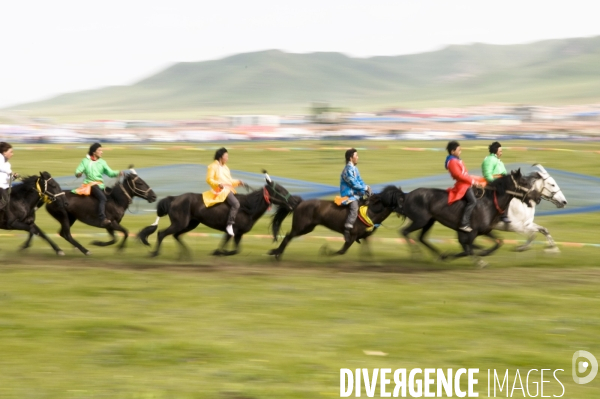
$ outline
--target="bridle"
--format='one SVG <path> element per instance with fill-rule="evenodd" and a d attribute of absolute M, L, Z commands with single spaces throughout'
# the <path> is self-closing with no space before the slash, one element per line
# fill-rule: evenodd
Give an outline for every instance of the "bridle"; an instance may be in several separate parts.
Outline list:
<path fill-rule="evenodd" d="M 559 202 L 554 200 L 555 196 L 562 191 L 559 187 L 557 191 L 553 191 L 548 188 L 544 184 L 540 192 L 541 198 L 547 201 L 551 202 L 556 205 Z M 536 181 L 542 180 L 545 183 L 546 180 L 550 178 L 550 174 L 546 177 L 542 177 L 540 174 L 540 176 Z M 546 190 L 549 194 L 548 196 L 544 193 Z"/>
<path fill-rule="evenodd" d="M 49 204 L 57 200 L 57 197 L 65 195 L 64 190 L 57 194 L 54 194 L 47 191 L 48 186 L 48 182 L 54 178 L 51 177 L 47 179 L 43 179 L 43 177 L 39 177 L 36 181 L 35 189 L 37 192 L 40 198 L 45 204 Z M 44 187 L 43 192 L 41 188 L 40 180 L 44 182 Z"/>
<path fill-rule="evenodd" d="M 124 184 L 121 185 L 126 185 L 131 191 L 133 196 L 138 196 L 144 199 L 148 200 L 147 196 L 150 190 L 151 191 L 152 190 L 150 186 L 147 190 L 142 190 L 136 187 L 135 182 L 139 177 L 137 174 L 133 179 L 131 179 L 125 178 Z M 128 190 L 123 190 L 124 193 L 128 199 L 129 204 L 133 203 L 132 202 L 132 196 L 126 191 Z"/>
<path fill-rule="evenodd" d="M 263 188 L 263 194 L 265 201 L 269 204 L 271 204 L 271 199 L 272 195 L 268 191 L 267 187 L 271 187 L 272 191 L 273 189 L 274 196 L 283 198 L 284 202 L 288 204 L 289 204 L 289 198 L 291 197 L 291 193 L 284 194 L 278 191 L 276 187 L 276 184 L 272 181 L 271 181 L 264 187 Z"/>

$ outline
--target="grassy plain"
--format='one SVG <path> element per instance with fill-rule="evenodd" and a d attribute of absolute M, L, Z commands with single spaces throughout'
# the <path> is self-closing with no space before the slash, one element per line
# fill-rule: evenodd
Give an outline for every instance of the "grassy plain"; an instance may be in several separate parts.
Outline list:
<path fill-rule="evenodd" d="M 52 237 L 68 254 L 60 259 L 38 238 L 27 254 L 15 251 L 26 236 L 11 231 L 2 237 L 0 256 L 0 352 L 0 398 L 300 398 L 339 397 L 339 368 L 479 368 L 479 397 L 487 397 L 487 369 L 509 370 L 511 388 L 517 368 L 522 375 L 532 368 L 565 369 L 557 375 L 566 388 L 565 398 L 597 398 L 600 394 L 598 379 L 583 387 L 572 382 L 570 361 L 574 351 L 583 349 L 599 355 L 600 297 L 598 293 L 600 248 L 561 246 L 561 255 L 545 255 L 540 244 L 533 252 L 515 254 L 508 243 L 490 259 L 491 268 L 476 271 L 468 260 L 439 264 L 427 254 L 412 260 L 405 245 L 395 242 L 400 221 L 391 217 L 388 229 L 380 228 L 371 246 L 373 258 L 364 257 L 357 245 L 342 258 L 324 258 L 318 255 L 320 245 L 339 246 L 336 236 L 321 228 L 309 237 L 292 242 L 279 264 L 263 254 L 274 245 L 266 238 L 268 219 L 260 221 L 237 257 L 213 258 L 208 255 L 220 238 L 202 227 L 195 231 L 210 235 L 186 237 L 195 254 L 193 261 L 179 261 L 173 239 L 167 239 L 160 259 L 147 259 L 147 249 L 132 240 L 124 254 L 116 254 L 113 248 L 92 248 L 93 256 L 85 257 L 56 235 Z M 343 148 L 359 147 L 361 175 L 371 184 L 440 173 L 444 153 L 426 150 L 445 146 L 442 142 L 308 142 L 227 143 L 231 155 L 230 168 L 254 173 L 265 167 L 273 175 L 337 185 L 343 162 Z M 553 168 L 599 176 L 599 143 L 505 142 L 505 162 L 539 162 Z M 136 146 L 106 145 L 105 156 L 112 168 L 122 168 L 133 162 L 137 168 L 178 163 L 209 163 L 217 143 L 176 147 L 166 143 L 163 150 L 149 150 Z M 23 174 L 47 170 L 56 176 L 70 175 L 87 148 L 75 146 L 16 146 L 13 169 Z M 538 218 L 559 242 L 598 243 L 599 213 Z M 474 173 L 485 151 L 484 142 L 463 142 L 463 159 Z M 133 232 L 150 223 L 154 217 L 126 216 L 125 225 Z M 100 230 L 76 224 L 73 231 L 84 244 Z M 37 220 L 44 231 L 55 232 L 59 226 L 41 209 Z M 544 395 L 560 395 L 561 387 L 548 376 Z M 443 228 L 434 228 L 431 238 L 452 238 L 454 234 Z M 440 247 L 452 249 L 456 244 L 444 243 Z"/>

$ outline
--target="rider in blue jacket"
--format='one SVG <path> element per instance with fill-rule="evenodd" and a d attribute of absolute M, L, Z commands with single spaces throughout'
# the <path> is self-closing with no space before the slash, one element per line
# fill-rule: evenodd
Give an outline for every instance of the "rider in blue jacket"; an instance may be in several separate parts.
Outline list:
<path fill-rule="evenodd" d="M 340 191 L 341 197 L 347 197 L 342 204 L 349 205 L 350 211 L 346 220 L 344 235 L 346 241 L 349 241 L 350 231 L 353 227 L 358 215 L 358 200 L 367 193 L 370 194 L 371 190 L 369 186 L 364 183 L 356 166 L 359 158 L 356 148 L 350 148 L 345 154 L 346 165 L 341 174 L 340 183 Z"/>

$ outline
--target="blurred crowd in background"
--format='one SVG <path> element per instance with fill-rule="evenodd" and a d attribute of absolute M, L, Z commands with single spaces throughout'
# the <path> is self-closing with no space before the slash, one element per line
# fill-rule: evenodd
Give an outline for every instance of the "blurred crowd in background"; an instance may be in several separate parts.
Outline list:
<path fill-rule="evenodd" d="M 600 140 L 600 104 L 577 105 L 553 107 L 543 106 L 517 106 L 495 105 L 461 108 L 435 108 L 415 110 L 403 109 L 389 109 L 374 113 L 353 113 L 331 108 L 326 104 L 312 107 L 312 113 L 305 115 L 236 115 L 202 117 L 192 120 L 163 121 L 159 120 L 96 120 L 79 123 L 59 123 L 49 118 L 25 116 L 21 114 L 2 115 L 0 126 L 0 140 L 21 143 L 73 143 L 100 140 L 104 142 L 192 142 L 238 140 L 361 139 L 382 140 L 489 139 L 541 139 Z"/>

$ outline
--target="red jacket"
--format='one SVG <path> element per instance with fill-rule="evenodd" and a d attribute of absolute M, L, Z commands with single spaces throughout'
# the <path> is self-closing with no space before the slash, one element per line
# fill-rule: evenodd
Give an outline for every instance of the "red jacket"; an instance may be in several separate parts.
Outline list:
<path fill-rule="evenodd" d="M 480 182 L 481 178 L 470 176 L 466 168 L 463 163 L 463 161 L 458 158 L 453 157 L 447 162 L 447 167 L 453 179 L 456 180 L 455 186 L 446 190 L 449 192 L 448 203 L 450 204 L 463 198 L 468 189 L 477 182 Z"/>

